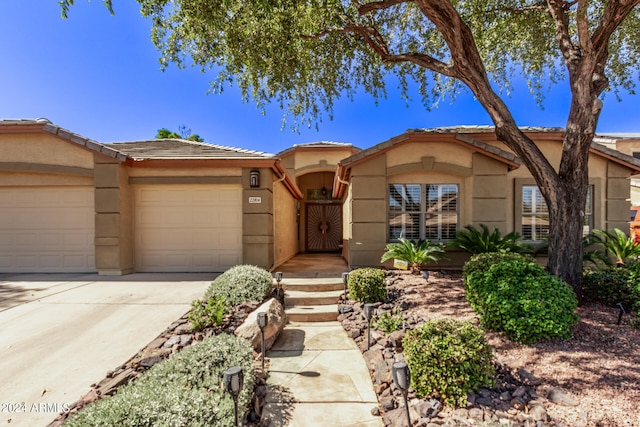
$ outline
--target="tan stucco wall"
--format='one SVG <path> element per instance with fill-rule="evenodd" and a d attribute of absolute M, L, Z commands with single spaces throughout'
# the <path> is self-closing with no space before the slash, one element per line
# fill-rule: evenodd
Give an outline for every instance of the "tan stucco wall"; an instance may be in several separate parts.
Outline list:
<path fill-rule="evenodd" d="M 242 177 L 242 168 L 172 168 L 168 169 L 162 168 L 148 168 L 130 168 L 129 175 L 131 177 L 154 177 L 175 176 L 179 176 L 183 177 L 188 176 L 200 177 L 207 176 L 219 176 Z"/>
<path fill-rule="evenodd" d="M 298 253 L 298 245 L 297 202 L 282 182 L 278 182 L 273 185 L 274 211 L 273 219 L 274 221 L 274 265 L 277 266 L 290 259 Z"/>
<path fill-rule="evenodd" d="M 242 179 L 243 191 L 242 200 L 243 212 L 243 263 L 255 265 L 270 270 L 274 265 L 274 229 L 273 206 L 273 186 L 274 176 L 272 170 L 264 168 L 259 170 L 260 174 L 260 188 L 250 188 L 249 181 L 250 169 L 244 169 Z M 261 197 L 261 203 L 249 203 L 249 197 Z"/>
<path fill-rule="evenodd" d="M 100 275 L 120 275 L 134 272 L 133 213 L 133 206 L 131 189 L 128 183 L 128 168 L 114 161 L 104 159 L 96 154 L 95 159 L 95 192 L 96 214 L 95 218 L 96 234 L 96 267 Z"/>
<path fill-rule="evenodd" d="M 0 162 L 7 162 L 28 163 L 52 165 L 76 167 L 89 169 L 93 169 L 93 155 L 90 151 L 46 133 L 18 133 L 14 134 L 0 134 Z"/>

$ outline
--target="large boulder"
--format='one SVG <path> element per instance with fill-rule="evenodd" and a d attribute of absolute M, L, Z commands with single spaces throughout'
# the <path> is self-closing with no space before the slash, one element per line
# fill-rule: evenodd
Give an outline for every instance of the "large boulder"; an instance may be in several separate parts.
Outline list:
<path fill-rule="evenodd" d="M 264 303 L 255 310 L 249 314 L 242 324 L 235 331 L 235 335 L 246 339 L 250 341 L 256 353 L 261 351 L 261 332 L 257 322 L 257 316 L 259 312 L 267 312 L 267 325 L 264 330 L 265 338 L 265 349 L 269 350 L 286 324 L 286 316 L 283 305 L 276 299 L 272 298 Z"/>

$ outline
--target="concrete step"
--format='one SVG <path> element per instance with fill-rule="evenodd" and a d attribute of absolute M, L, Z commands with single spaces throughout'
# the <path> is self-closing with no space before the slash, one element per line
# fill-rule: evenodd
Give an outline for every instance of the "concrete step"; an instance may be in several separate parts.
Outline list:
<path fill-rule="evenodd" d="M 285 290 L 285 304 L 287 307 L 294 306 L 324 305 L 336 304 L 343 292 L 343 290 L 337 290 L 313 292 L 293 290 Z"/>
<path fill-rule="evenodd" d="M 333 321 L 337 320 L 338 314 L 338 308 L 337 304 L 332 304 L 330 305 L 294 306 L 286 308 L 285 311 L 288 322 L 318 322 Z"/>
<path fill-rule="evenodd" d="M 344 290 L 344 285 L 341 278 L 284 278 L 281 282 L 281 287 L 286 290 L 312 292 L 333 291 Z M 274 281 L 274 287 L 278 286 L 275 281 Z"/>

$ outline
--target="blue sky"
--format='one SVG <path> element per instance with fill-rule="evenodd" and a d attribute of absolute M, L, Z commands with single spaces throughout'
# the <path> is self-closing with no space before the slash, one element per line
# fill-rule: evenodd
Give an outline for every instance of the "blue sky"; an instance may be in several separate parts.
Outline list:
<path fill-rule="evenodd" d="M 183 125 L 200 135 L 208 142 L 275 153 L 296 144 L 326 140 L 352 143 L 360 148 L 367 148 L 410 129 L 462 125 L 491 125 L 488 116 L 471 95 L 461 95 L 454 103 L 444 102 L 436 109 L 427 112 L 418 101 L 407 107 L 391 84 L 388 98 L 376 105 L 370 95 L 362 94 L 352 102 L 345 98 L 336 105 L 333 122 L 325 117 L 319 129 L 302 129 L 299 134 L 281 126 L 282 114 L 277 106 L 269 107 L 265 116 L 251 103 L 242 103 L 238 89 L 230 88 L 222 95 L 207 95 L 208 82 L 214 78 L 195 69 L 178 70 L 174 65 L 162 73 L 158 60 L 159 55 L 150 39 L 150 23 L 140 15 L 137 3 L 133 0 L 114 0 L 115 16 L 110 16 L 100 0 L 77 0 L 67 20 L 61 19 L 59 6 L 55 0 L 0 0 L 0 118 L 47 118 L 57 125 L 100 142 L 130 141 L 153 138 L 158 129 L 164 127 L 174 130 Z M 565 81 L 561 83 L 548 94 L 542 110 L 536 106 L 525 85 L 516 83 L 514 92 L 507 102 L 520 126 L 564 127 L 569 103 Z M 600 134 L 619 132 L 640 132 L 640 97 L 627 95 L 621 103 L 610 94 L 606 99 L 598 130 Z"/>

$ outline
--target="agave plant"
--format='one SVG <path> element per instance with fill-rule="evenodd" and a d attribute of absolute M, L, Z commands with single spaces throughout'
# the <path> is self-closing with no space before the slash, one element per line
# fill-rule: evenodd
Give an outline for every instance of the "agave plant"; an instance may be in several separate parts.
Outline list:
<path fill-rule="evenodd" d="M 638 259 L 640 256 L 640 245 L 636 243 L 634 239 L 618 228 L 615 228 L 613 232 L 608 232 L 596 229 L 589 236 L 593 243 L 602 245 L 602 246 L 607 254 L 615 259 L 616 265 L 623 265 L 629 261 Z"/>
<path fill-rule="evenodd" d="M 381 258 L 381 263 L 391 259 L 398 259 L 407 262 L 412 272 L 416 274 L 420 272 L 420 268 L 430 262 L 435 262 L 446 257 L 443 243 L 433 243 L 428 240 L 421 240 L 416 243 L 402 237 L 399 242 L 387 244 L 385 251 Z"/>
<path fill-rule="evenodd" d="M 495 227 L 492 233 L 485 224 L 480 224 L 482 231 L 471 225 L 465 226 L 465 230 L 458 231 L 454 240 L 449 243 L 450 246 L 459 248 L 474 255 L 479 253 L 500 252 L 506 252 L 529 253 L 534 252 L 532 247 L 520 241 L 521 237 L 517 232 L 512 232 L 502 236 L 499 230 Z"/>

